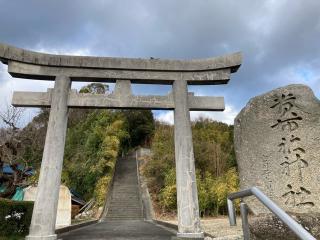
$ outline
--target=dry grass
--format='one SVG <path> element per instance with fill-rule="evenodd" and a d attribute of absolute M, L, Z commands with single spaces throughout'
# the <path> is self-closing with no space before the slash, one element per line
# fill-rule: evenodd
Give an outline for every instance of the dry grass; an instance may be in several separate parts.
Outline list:
<path fill-rule="evenodd" d="M 230 227 L 228 217 L 224 216 L 220 216 L 218 217 L 207 218 L 201 219 L 201 225 L 204 231 L 215 237 L 238 236 L 236 235 L 242 235 L 241 220 L 240 218 L 237 218 L 237 226 Z M 177 224 L 177 220 L 174 218 L 169 219 L 167 218 L 161 218 L 163 219 L 159 219 L 159 220 L 168 222 L 173 224 Z"/>

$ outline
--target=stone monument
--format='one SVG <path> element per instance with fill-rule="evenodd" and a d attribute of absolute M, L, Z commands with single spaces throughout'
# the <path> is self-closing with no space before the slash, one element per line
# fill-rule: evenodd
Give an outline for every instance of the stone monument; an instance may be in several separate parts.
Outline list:
<path fill-rule="evenodd" d="M 57 215 L 56 224 L 56 228 L 59 228 L 69 226 L 71 225 L 71 215 L 72 207 L 71 194 L 69 188 L 63 185 L 60 186 L 58 205 Z"/>
<path fill-rule="evenodd" d="M 250 100 L 246 107 L 239 114 L 235 120 L 235 150 L 239 169 L 241 189 L 257 186 L 284 210 L 297 216 L 308 216 L 315 213 L 320 213 L 320 118 L 320 102 L 309 87 L 302 85 L 290 85 L 285 87 L 279 88 Z M 246 201 L 251 211 L 256 215 L 271 212 L 254 198 L 247 198 Z"/>
<path fill-rule="evenodd" d="M 66 186 L 62 185 L 60 186 L 58 204 L 56 222 L 55 227 L 58 228 L 67 226 L 71 225 L 71 194 L 69 190 Z M 28 186 L 24 191 L 24 201 L 36 201 L 37 187 L 32 186 Z"/>

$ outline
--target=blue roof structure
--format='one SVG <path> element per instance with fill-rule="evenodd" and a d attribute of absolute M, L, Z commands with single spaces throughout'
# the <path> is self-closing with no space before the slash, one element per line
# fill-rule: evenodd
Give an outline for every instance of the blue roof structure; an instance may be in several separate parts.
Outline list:
<path fill-rule="evenodd" d="M 10 165 L 8 164 L 4 164 L 3 167 L 3 173 L 5 174 L 12 175 L 14 172 Z M 28 171 L 24 174 L 31 176 L 32 175 L 34 175 L 34 170 L 32 169 Z M 22 164 L 19 164 L 18 167 L 19 170 L 23 170 L 24 168 Z"/>

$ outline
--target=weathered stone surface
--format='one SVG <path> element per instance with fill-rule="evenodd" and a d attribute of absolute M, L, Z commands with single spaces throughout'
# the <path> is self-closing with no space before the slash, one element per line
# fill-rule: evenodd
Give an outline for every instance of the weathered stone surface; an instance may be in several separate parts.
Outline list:
<path fill-rule="evenodd" d="M 197 189 L 195 171 L 194 156 L 192 138 L 192 133 L 190 119 L 190 115 L 187 102 L 188 100 L 187 85 L 187 81 L 175 81 L 173 87 L 175 107 L 174 116 L 175 162 L 176 160 L 176 177 L 177 195 L 178 217 L 178 232 L 177 237 L 192 238 L 203 238 L 204 235 L 200 226 L 199 210 Z"/>
<path fill-rule="evenodd" d="M 241 53 L 236 53 L 229 55 L 205 59 L 183 60 L 148 59 L 121 58 L 103 57 L 73 56 L 48 54 L 30 51 L 0 43 L 0 60 L 6 63 L 10 60 L 38 65 L 62 67 L 98 68 L 111 69 L 143 70 L 144 71 L 150 70 L 152 71 L 156 70 L 163 71 L 204 71 L 216 69 L 230 68 L 233 73 L 238 69 L 241 63 L 242 59 Z"/>
<path fill-rule="evenodd" d="M 143 96 L 144 95 L 137 96 L 132 94 L 131 88 L 131 84 L 129 80 L 117 80 L 115 87 L 115 91 L 111 94 L 101 94 L 79 93 L 75 90 L 70 90 L 68 98 L 68 108 L 122 108 L 126 109 L 130 108 L 135 109 L 164 109 L 173 110 L 175 107 L 172 92 L 164 96 L 155 95 Z M 12 105 L 18 107 L 50 107 L 52 100 L 52 89 L 49 89 L 47 93 L 35 92 L 14 92 L 12 100 Z M 225 106 L 223 97 L 201 96 L 194 96 L 194 94 L 189 92 L 188 95 L 188 106 L 190 111 L 224 111 Z"/>
<path fill-rule="evenodd" d="M 240 173 L 240 181 L 241 189 L 257 186 L 264 192 L 282 208 L 286 211 L 297 213 L 320 213 L 320 193 L 319 189 L 320 179 L 319 171 L 320 167 L 320 101 L 316 99 L 311 89 L 303 85 L 290 85 L 285 87 L 276 89 L 263 95 L 253 98 L 235 119 L 235 145 L 236 155 Z M 256 214 L 270 212 L 265 208 L 258 201 L 249 197 L 246 201 L 252 211 Z"/>
<path fill-rule="evenodd" d="M 71 194 L 69 190 L 66 186 L 61 185 L 60 187 L 57 214 L 56 223 L 55 227 L 57 228 L 71 225 Z M 36 201 L 37 187 L 29 187 L 24 190 L 24 201 Z"/>
<path fill-rule="evenodd" d="M 29 235 L 25 239 L 32 240 L 46 239 L 47 240 L 56 239 L 55 228 L 56 218 L 58 205 L 59 191 L 63 161 L 66 131 L 67 127 L 68 111 L 67 103 L 68 101 L 68 94 L 70 90 L 71 82 L 69 78 L 64 76 L 58 76 L 56 79 L 51 106 L 46 138 L 42 160 L 37 193 L 34 205 Z"/>
<path fill-rule="evenodd" d="M 251 239 L 256 240 L 284 240 L 282 239 L 291 240 L 299 240 L 299 238 L 281 221 L 274 215 L 270 214 L 264 214 L 249 218 Z M 317 239 L 320 239 L 320 214 L 316 213 L 317 214 L 311 213 L 305 214 L 299 213 L 301 214 L 288 213 Z"/>
<path fill-rule="evenodd" d="M 26 201 L 35 201 L 37 192 L 37 187 L 30 186 L 26 188 L 22 191 L 24 191 L 24 195 L 23 200 Z"/>
<path fill-rule="evenodd" d="M 71 210 L 72 206 L 71 201 L 71 194 L 67 186 L 61 185 L 60 187 L 58 204 L 56 222 L 56 228 L 59 228 L 69 226 L 71 225 Z"/>
<path fill-rule="evenodd" d="M 201 84 L 199 85 L 208 84 L 208 85 L 215 84 L 224 84 L 229 81 L 232 70 L 231 68 L 226 68 L 211 70 L 191 72 L 189 71 L 144 71 L 132 70 L 95 68 L 69 67 L 58 67 L 38 65 L 31 64 L 13 61 L 8 61 L 8 72 L 14 77 L 28 79 L 54 80 L 56 75 L 63 74 L 70 77 L 74 81 L 92 82 L 93 79 L 100 82 L 115 82 L 115 80 L 130 80 L 135 83 L 156 84 L 167 84 L 171 85 L 174 80 L 182 78 L 188 80 L 188 84 Z"/>

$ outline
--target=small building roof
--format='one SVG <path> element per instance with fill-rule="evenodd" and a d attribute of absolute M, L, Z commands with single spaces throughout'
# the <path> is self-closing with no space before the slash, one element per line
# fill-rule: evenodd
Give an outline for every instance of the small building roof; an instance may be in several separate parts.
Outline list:
<path fill-rule="evenodd" d="M 15 172 L 14 171 L 10 165 L 10 164 L 5 163 L 3 166 L 3 170 L 2 170 L 4 174 L 11 175 Z M 30 176 L 33 175 L 34 175 L 34 171 L 35 170 L 31 169 L 27 171 L 26 170 L 25 174 Z M 24 168 L 25 167 L 21 164 L 19 164 L 18 167 L 19 170 L 23 170 Z"/>

